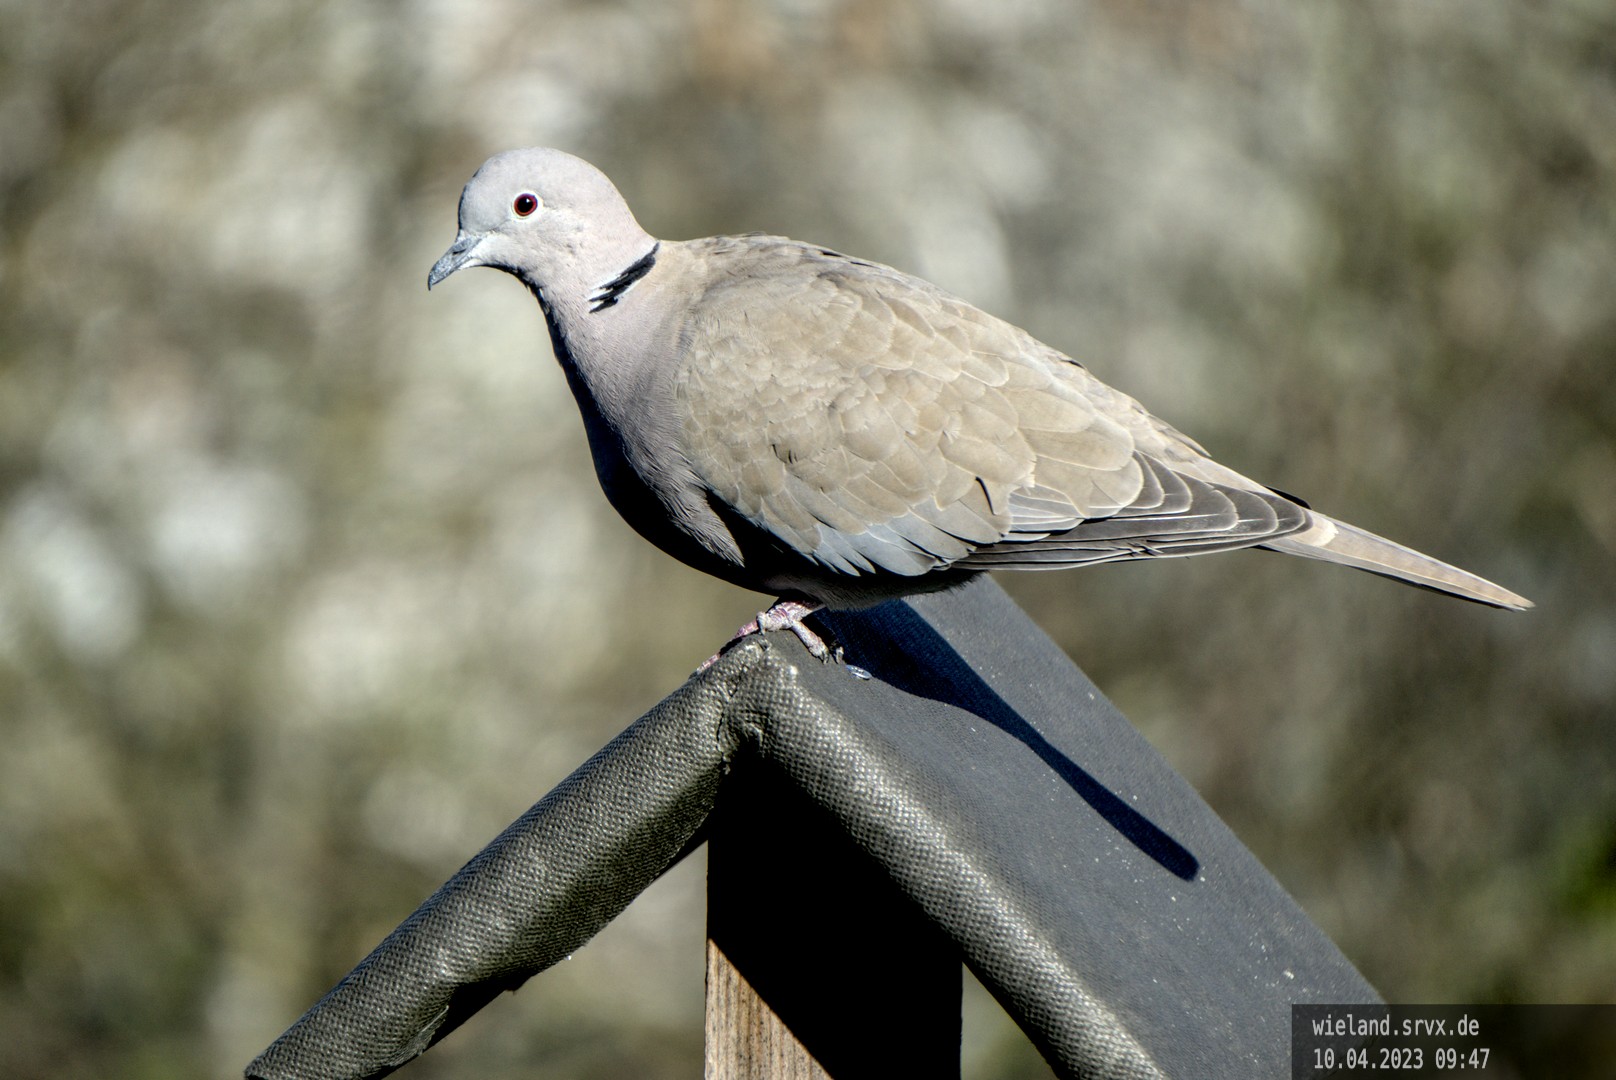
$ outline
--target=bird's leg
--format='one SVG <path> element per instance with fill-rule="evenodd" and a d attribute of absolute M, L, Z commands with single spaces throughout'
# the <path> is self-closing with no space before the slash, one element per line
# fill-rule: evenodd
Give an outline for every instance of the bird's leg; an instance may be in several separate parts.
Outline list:
<path fill-rule="evenodd" d="M 781 599 L 747 625 L 756 627 L 757 632 L 775 632 L 789 629 L 803 644 L 813 656 L 822 661 L 828 661 L 841 651 L 839 647 L 834 650 L 825 643 L 823 639 L 803 622 L 806 617 L 824 608 L 822 604 Z"/>
<path fill-rule="evenodd" d="M 788 599 L 781 599 L 740 628 L 725 648 L 752 634 L 789 630 L 799 639 L 813 656 L 825 662 L 841 659 L 841 648 L 827 645 L 823 639 L 803 622 L 806 617 L 823 609 L 824 605 Z M 699 674 L 717 661 L 723 650 L 711 656 L 696 670 Z"/>

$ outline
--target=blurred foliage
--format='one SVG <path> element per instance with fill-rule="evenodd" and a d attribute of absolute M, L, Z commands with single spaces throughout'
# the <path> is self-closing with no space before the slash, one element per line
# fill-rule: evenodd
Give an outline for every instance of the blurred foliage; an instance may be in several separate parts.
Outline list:
<path fill-rule="evenodd" d="M 487 154 L 513 145 L 560 144 L 606 168 L 651 230 L 672 237 L 758 229 L 797 235 L 922 273 L 1074 354 L 1243 469 L 1339 515 L 1492 577 L 1539 602 L 1527 616 L 1487 611 L 1319 565 L 1249 554 L 1004 581 L 1227 819 L 1392 1001 L 1613 1001 L 1616 981 L 1616 12 L 1606 3 L 974 0 L 581 0 L 376 3 L 0 0 L 0 1076 L 182 1077 L 233 1074 L 503 824 L 685 676 L 761 600 L 675 566 L 619 525 L 596 491 L 579 427 L 531 300 L 513 281 L 473 276 L 427 298 L 423 275 L 453 235 L 457 189 Z M 495 1006 L 415 1066 L 411 1076 L 691 1076 L 700 1067 L 701 867 L 694 859 L 658 885 L 577 957 Z M 1000 1027 L 976 1020 L 969 1075 L 1037 1075 Z"/>

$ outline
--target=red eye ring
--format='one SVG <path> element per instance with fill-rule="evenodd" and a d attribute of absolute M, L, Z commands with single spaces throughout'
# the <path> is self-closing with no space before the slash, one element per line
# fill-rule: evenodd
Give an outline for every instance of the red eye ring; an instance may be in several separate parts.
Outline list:
<path fill-rule="evenodd" d="M 534 213 L 540 204 L 536 196 L 530 193 L 521 193 L 513 200 L 513 210 L 519 217 L 527 217 Z"/>

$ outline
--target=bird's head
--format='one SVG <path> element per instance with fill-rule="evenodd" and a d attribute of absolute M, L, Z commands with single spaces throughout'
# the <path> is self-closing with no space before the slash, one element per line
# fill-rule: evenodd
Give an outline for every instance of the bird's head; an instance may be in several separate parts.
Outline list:
<path fill-rule="evenodd" d="M 537 291 L 585 291 L 643 255 L 656 242 L 639 226 L 620 194 L 604 174 L 579 158 L 554 149 L 532 148 L 501 153 L 487 160 L 466 185 L 459 204 L 459 231 L 453 244 L 433 266 L 428 277 L 429 290 L 460 269 L 485 265 L 512 273 Z"/>

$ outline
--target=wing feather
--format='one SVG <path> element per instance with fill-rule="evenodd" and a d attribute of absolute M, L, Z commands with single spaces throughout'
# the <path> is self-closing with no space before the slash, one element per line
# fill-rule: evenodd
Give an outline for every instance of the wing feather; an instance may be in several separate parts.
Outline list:
<path fill-rule="evenodd" d="M 684 321 L 676 386 L 684 450 L 695 474 L 730 508 L 808 559 L 838 574 L 920 575 L 936 569 L 1040 568 L 1248 546 L 1307 527 L 1307 510 L 1207 460 L 1198 447 L 1070 359 L 1009 325 L 898 271 L 774 238 L 726 238 L 708 254 L 708 283 Z"/>

